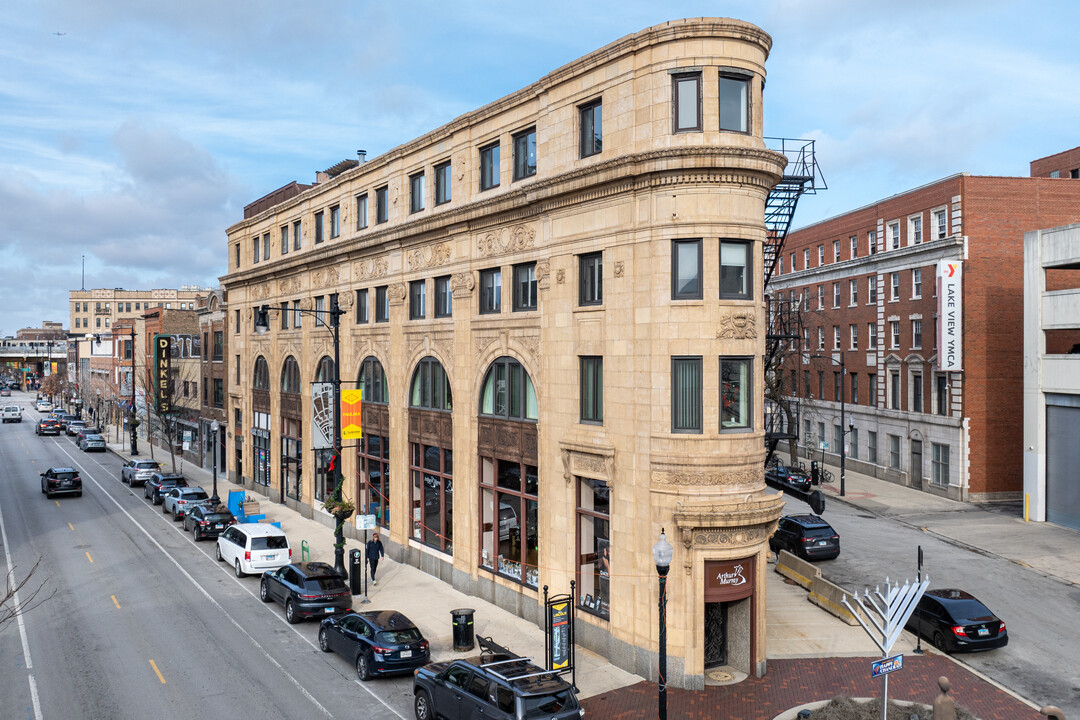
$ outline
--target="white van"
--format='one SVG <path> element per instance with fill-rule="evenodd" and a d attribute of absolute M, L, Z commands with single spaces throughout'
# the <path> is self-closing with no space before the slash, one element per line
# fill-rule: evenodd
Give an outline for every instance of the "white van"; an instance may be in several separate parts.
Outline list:
<path fill-rule="evenodd" d="M 3 406 L 2 412 L 0 415 L 3 423 L 14 422 L 21 423 L 22 419 L 22 410 L 20 406 L 14 405 Z"/>
<path fill-rule="evenodd" d="M 280 528 L 268 523 L 250 523 L 229 526 L 217 539 L 217 559 L 233 565 L 237 578 L 249 574 L 260 574 L 265 571 L 283 567 L 291 562 L 292 551 L 285 533 Z"/>

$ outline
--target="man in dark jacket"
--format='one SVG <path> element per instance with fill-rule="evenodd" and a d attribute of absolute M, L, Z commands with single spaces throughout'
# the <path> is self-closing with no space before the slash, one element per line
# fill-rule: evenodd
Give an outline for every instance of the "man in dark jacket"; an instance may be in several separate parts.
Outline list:
<path fill-rule="evenodd" d="M 385 556 L 383 545 L 380 540 L 376 531 L 366 545 L 366 557 L 369 567 L 370 576 L 373 585 L 377 585 L 375 578 L 377 566 L 380 559 Z"/>

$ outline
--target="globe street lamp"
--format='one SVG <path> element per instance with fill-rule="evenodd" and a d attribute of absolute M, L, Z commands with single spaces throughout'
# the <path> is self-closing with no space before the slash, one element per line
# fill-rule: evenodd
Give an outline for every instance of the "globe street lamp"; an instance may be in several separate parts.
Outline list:
<path fill-rule="evenodd" d="M 663 527 L 659 539 L 653 546 L 653 556 L 659 579 L 659 647 L 658 670 L 658 720 L 667 720 L 666 643 L 666 578 L 672 561 L 674 548 L 667 540 Z"/>
<path fill-rule="evenodd" d="M 263 335 L 269 330 L 268 312 L 291 312 L 310 315 L 331 333 L 333 343 L 334 363 L 332 380 L 334 409 L 333 418 L 333 459 L 330 469 L 330 476 L 335 489 L 332 496 L 333 508 L 341 507 L 343 477 L 341 473 L 341 453 L 342 449 L 341 432 L 340 347 L 339 337 L 340 317 L 346 313 L 339 306 L 336 295 L 331 295 L 329 311 L 295 308 L 287 309 L 263 305 L 256 310 L 255 327 L 256 334 Z M 335 513 L 335 571 L 343 577 L 348 577 L 344 562 L 344 534 L 343 529 L 344 519 Z M 328 322 L 325 316 L 329 316 Z"/>
<path fill-rule="evenodd" d="M 217 438 L 220 427 L 218 420 L 214 419 L 210 425 L 212 441 L 213 485 L 211 500 L 211 505 L 214 509 L 219 505 L 220 499 L 218 495 L 217 482 L 218 471 L 217 464 Z"/>

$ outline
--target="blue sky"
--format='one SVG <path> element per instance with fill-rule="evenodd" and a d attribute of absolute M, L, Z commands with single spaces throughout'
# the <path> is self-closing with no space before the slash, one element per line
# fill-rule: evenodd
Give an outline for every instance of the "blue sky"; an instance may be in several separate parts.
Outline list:
<path fill-rule="evenodd" d="M 226 268 L 225 228 L 242 218 L 242 206 L 289 181 L 312 182 L 315 173 L 366 148 L 370 158 L 532 82 L 558 67 L 631 32 L 674 18 L 729 16 L 755 23 L 773 35 L 765 109 L 765 135 L 814 138 L 829 190 L 801 202 L 794 224 L 801 226 L 956 172 L 991 175 L 1027 175 L 1030 160 L 1080 145 L 1080 70 L 1074 49 L 1080 2 L 909 1 L 901 3 L 785 0 L 723 3 L 614 1 L 525 3 L 468 1 L 385 3 L 312 0 L 307 3 L 190 0 L 174 3 L 127 0 L 11 0 L 0 24 L 0 336 L 49 320 L 67 322 L 67 292 L 81 287 L 81 257 L 86 257 L 86 287 L 152 288 L 215 284 Z"/>

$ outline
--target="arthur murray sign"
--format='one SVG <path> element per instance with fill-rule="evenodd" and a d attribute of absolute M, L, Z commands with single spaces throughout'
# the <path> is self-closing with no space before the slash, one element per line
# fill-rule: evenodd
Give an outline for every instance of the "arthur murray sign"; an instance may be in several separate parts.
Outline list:
<path fill-rule="evenodd" d="M 938 284 L 938 335 L 937 342 L 938 370 L 943 371 L 962 371 L 962 261 L 943 261 L 938 262 L 937 280 Z"/>

